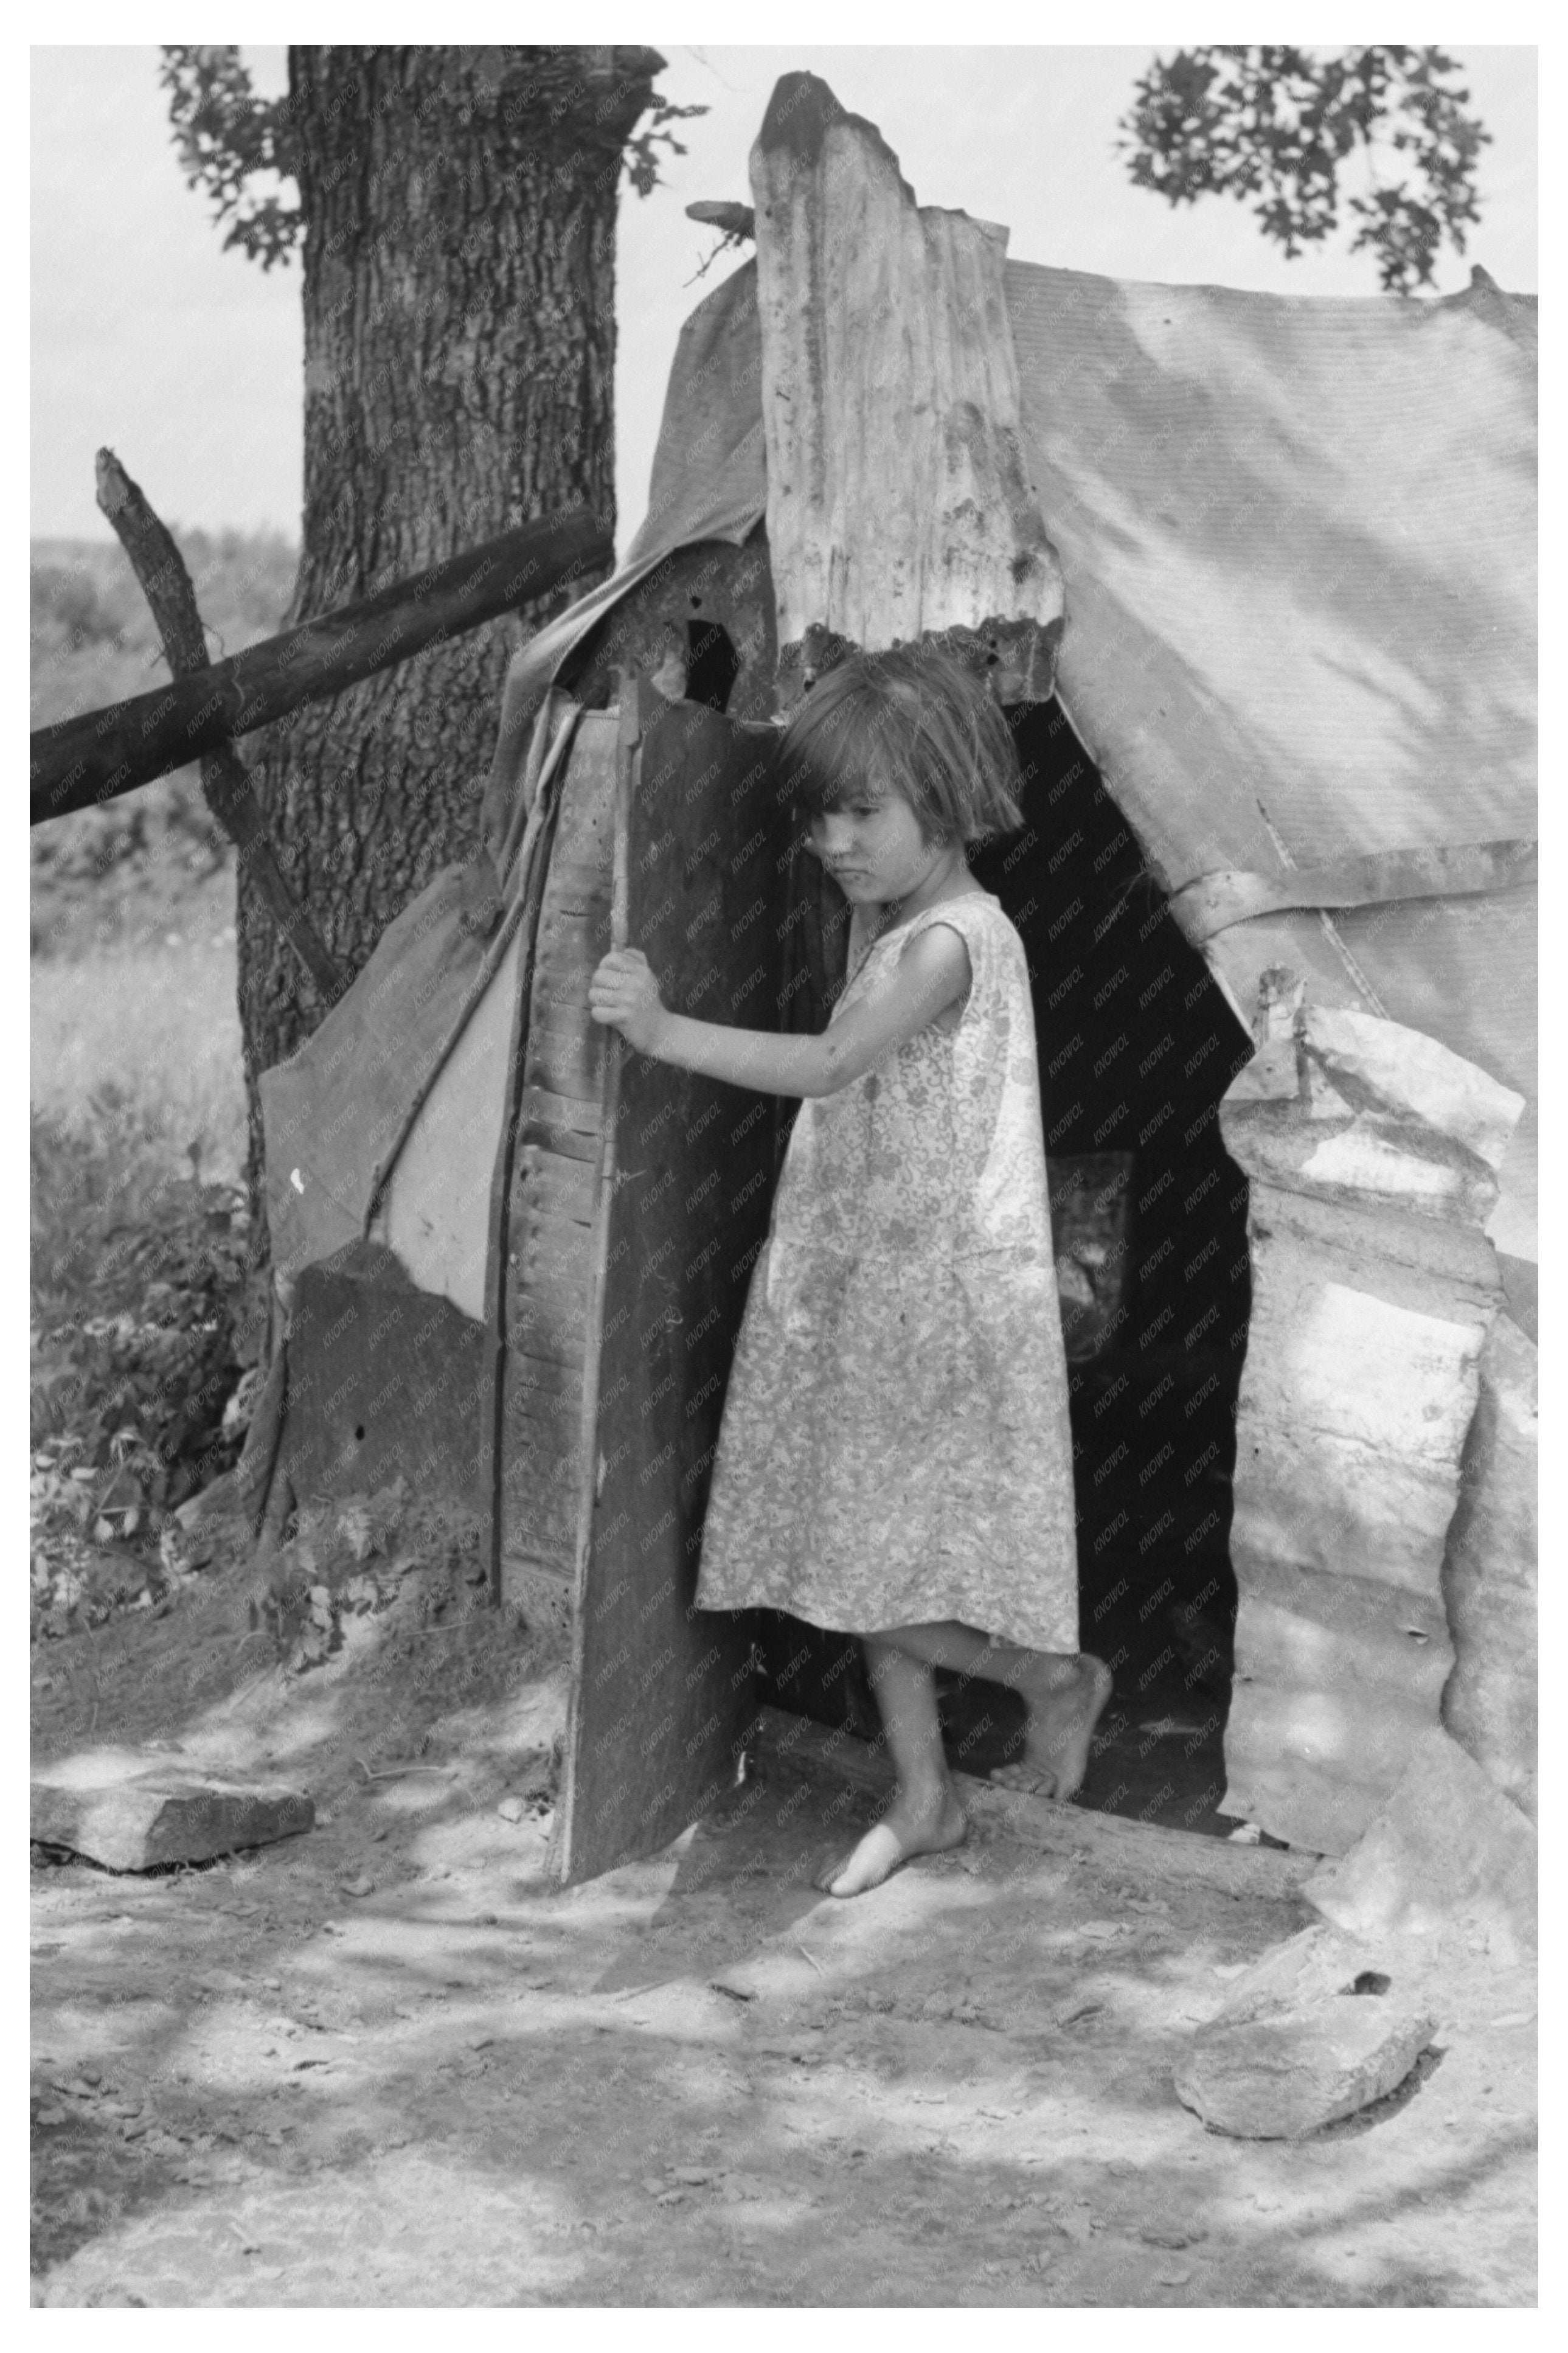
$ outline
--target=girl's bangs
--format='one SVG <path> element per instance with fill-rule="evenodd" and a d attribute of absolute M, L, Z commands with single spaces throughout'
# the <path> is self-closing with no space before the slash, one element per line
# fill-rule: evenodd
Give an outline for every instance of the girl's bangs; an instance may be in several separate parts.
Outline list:
<path fill-rule="evenodd" d="M 785 733 L 783 752 L 784 785 L 795 799 L 810 814 L 826 814 L 861 796 L 879 803 L 900 794 L 907 747 L 900 740 L 905 732 L 864 682 L 847 677 L 838 692 L 832 692 L 834 673 L 817 685 Z"/>

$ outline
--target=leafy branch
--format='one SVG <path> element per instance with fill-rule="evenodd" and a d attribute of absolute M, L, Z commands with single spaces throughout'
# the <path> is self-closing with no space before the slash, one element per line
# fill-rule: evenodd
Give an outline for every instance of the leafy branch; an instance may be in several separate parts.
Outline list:
<path fill-rule="evenodd" d="M 1336 232 L 1342 211 L 1357 224 L 1350 250 L 1373 253 L 1384 290 L 1406 294 L 1433 282 L 1436 259 L 1446 238 L 1462 254 L 1466 226 L 1480 218 L 1474 175 L 1481 148 L 1491 136 L 1470 112 L 1468 90 L 1452 85 L 1458 63 L 1437 48 L 1387 45 L 1325 56 L 1289 47 L 1211 47 L 1185 49 L 1155 63 L 1134 89 L 1133 104 L 1119 126 L 1131 180 L 1177 206 L 1213 193 L 1249 200 L 1263 233 L 1292 259 Z M 1341 177 L 1357 156 L 1367 168 L 1367 193 L 1345 193 Z"/>
<path fill-rule="evenodd" d="M 164 45 L 159 79 L 167 91 L 174 142 L 188 186 L 201 189 L 213 200 L 215 221 L 229 223 L 224 248 L 237 248 L 267 269 L 288 259 L 304 232 L 304 210 L 289 188 L 298 173 L 290 100 L 258 98 L 236 45 Z M 668 125 L 707 113 L 706 105 L 679 105 L 655 93 L 643 123 L 626 143 L 625 159 L 631 184 L 642 197 L 659 185 L 660 151 L 684 155 L 686 149 Z"/>
<path fill-rule="evenodd" d="M 679 155 L 687 154 L 687 148 L 665 127 L 669 121 L 703 116 L 710 110 L 704 104 L 678 105 L 655 93 L 648 119 L 627 142 L 626 156 L 628 176 L 638 195 L 646 198 L 660 184 L 658 167 L 660 147 Z"/>
<path fill-rule="evenodd" d="M 174 142 L 188 186 L 202 188 L 215 202 L 215 220 L 230 223 L 223 246 L 236 247 L 267 269 L 288 258 L 302 234 L 305 217 L 300 203 L 287 201 L 284 191 L 256 190 L 256 180 L 291 181 L 296 165 L 289 100 L 258 98 L 237 46 L 164 45 L 159 79 L 168 93 Z"/>

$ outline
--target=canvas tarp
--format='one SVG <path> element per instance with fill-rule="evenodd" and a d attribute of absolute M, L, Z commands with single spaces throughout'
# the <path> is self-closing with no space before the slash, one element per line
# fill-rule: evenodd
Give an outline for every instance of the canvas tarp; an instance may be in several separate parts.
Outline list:
<path fill-rule="evenodd" d="M 1068 619 L 1058 671 L 1060 696 L 1166 889 L 1229 869 L 1286 881 L 1292 868 L 1531 838 L 1536 829 L 1535 305 L 1484 286 L 1447 301 L 1291 300 L 1213 289 L 1129 284 L 1045 269 L 1009 267 L 1006 280 L 1037 487 L 1068 583 Z M 1527 1099 L 1489 1230 L 1505 1253 L 1536 1257 L 1534 890 L 1529 884 L 1447 898 L 1404 898 L 1336 913 L 1279 913 L 1218 932 L 1205 952 L 1246 1016 L 1266 966 L 1291 966 L 1321 1006 L 1362 1008 L 1437 1039 Z"/>
<path fill-rule="evenodd" d="M 1205 945 L 1245 1019 L 1262 968 L 1285 964 L 1307 979 L 1313 1002 L 1363 1009 L 1434 1036 L 1527 1100 L 1489 1230 L 1505 1253 L 1536 1257 L 1534 890 L 1529 883 L 1443 897 L 1401 895 L 1410 853 L 1525 842 L 1535 834 L 1535 304 L 1483 284 L 1444 301 L 1286 299 L 1219 289 L 1134 284 L 1009 261 L 1005 279 L 1037 491 L 1068 583 L 1059 692 L 1162 884 L 1172 892 L 1227 871 L 1286 887 L 1292 871 L 1357 860 L 1388 860 L 1388 897 L 1331 916 L 1285 911 L 1234 923 Z M 544 632 L 529 653 L 540 687 L 601 612 L 673 550 L 710 536 L 741 540 L 765 511 L 754 265 L 746 265 L 697 308 L 682 334 L 655 461 L 649 517 L 616 575 Z M 1510 848 L 1493 869 L 1529 871 Z"/>
<path fill-rule="evenodd" d="M 331 1261 L 363 1239 L 380 1170 L 408 1122 L 460 1012 L 484 977 L 488 946 L 503 921 L 504 908 L 492 869 L 477 862 L 443 868 L 386 930 L 356 982 L 291 1058 L 261 1076 L 268 1215 L 274 1274 L 287 1298 L 305 1267 Z M 499 1131 L 501 1089 L 490 1089 Z M 488 1192 L 489 1159 L 481 1170 Z"/>
<path fill-rule="evenodd" d="M 601 617 L 678 550 L 706 540 L 742 543 L 764 514 L 766 490 L 761 395 L 761 341 L 754 260 L 725 280 L 688 318 L 679 338 L 653 465 L 647 515 L 613 575 L 567 608 L 523 648 L 507 677 L 506 718 L 512 755 L 498 762 L 485 791 L 483 836 L 493 850 L 515 818 L 510 798 L 521 789 L 525 720 L 539 706 L 564 660 Z"/>

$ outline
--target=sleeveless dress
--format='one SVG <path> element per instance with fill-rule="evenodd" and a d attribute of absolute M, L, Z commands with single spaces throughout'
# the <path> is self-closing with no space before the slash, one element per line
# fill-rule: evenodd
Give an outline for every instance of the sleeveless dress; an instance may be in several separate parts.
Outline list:
<path fill-rule="evenodd" d="M 1079 1650 L 1072 1449 L 1049 1214 L 1032 1003 L 1024 946 L 996 899 L 978 892 L 931 908 L 877 939 L 836 1006 L 833 1019 L 891 985 L 903 947 L 934 923 L 956 930 L 967 947 L 973 979 L 955 1029 L 930 1026 L 837 1095 L 805 1101 L 793 1131 L 733 1359 L 712 1477 L 696 1601 L 708 1610 L 772 1606 L 823 1628 L 861 1632 L 952 1618 L 1017 1643 L 1068 1653 Z"/>

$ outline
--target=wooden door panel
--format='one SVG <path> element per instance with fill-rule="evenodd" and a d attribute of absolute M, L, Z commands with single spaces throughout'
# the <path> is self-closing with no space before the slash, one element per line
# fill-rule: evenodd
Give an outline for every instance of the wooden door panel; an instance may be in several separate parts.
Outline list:
<path fill-rule="evenodd" d="M 730 1366 L 753 1261 L 765 1237 L 775 1172 L 776 1102 L 679 1071 L 625 1050 L 615 1114 L 615 1182 L 601 1205 L 603 1266 L 593 1493 L 579 1557 L 574 1688 L 556 1852 L 558 1876 L 573 1883 L 665 1845 L 731 1783 L 755 1716 L 750 1620 L 693 1609 L 702 1518 Z M 789 1022 L 791 828 L 774 783 L 773 731 L 744 729 L 698 705 L 672 704 L 651 721 L 638 751 L 623 843 L 629 940 L 647 953 L 669 1006 L 704 1018 L 769 1029 Z"/>
<path fill-rule="evenodd" d="M 549 847 L 521 1033 L 521 1069 L 516 1072 L 515 1142 L 500 1236 L 500 1409 L 496 1428 L 500 1463 L 495 1487 L 499 1580 L 503 1599 L 521 1601 L 527 1615 L 564 1624 L 569 1620 L 582 1490 L 584 1368 L 590 1344 L 595 1181 L 601 1131 L 605 1043 L 587 1012 L 587 981 L 609 944 L 614 812 L 618 728 L 615 714 L 585 713 L 580 720 L 557 788 L 561 798 Z"/>

